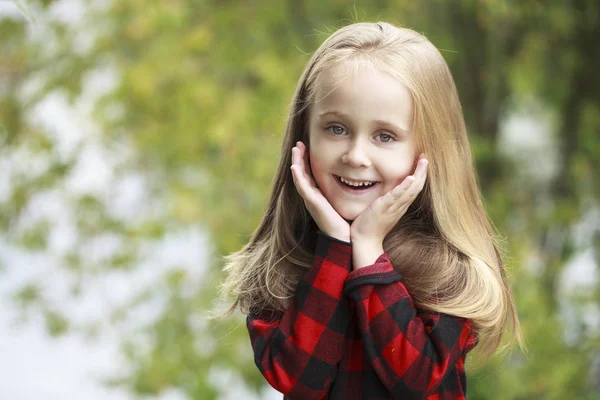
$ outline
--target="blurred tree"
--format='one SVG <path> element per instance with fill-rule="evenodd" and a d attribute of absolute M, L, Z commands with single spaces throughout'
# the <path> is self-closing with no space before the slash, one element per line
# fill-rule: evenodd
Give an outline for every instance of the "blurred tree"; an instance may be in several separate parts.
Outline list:
<path fill-rule="evenodd" d="M 599 58 L 594 39 L 600 36 L 600 7 L 596 1 L 486 1 L 480 0 L 415 2 L 387 0 L 372 2 L 267 1 L 229 2 L 183 0 L 151 3 L 134 0 L 119 0 L 100 7 L 91 6 L 76 28 L 50 17 L 58 2 L 28 1 L 34 19 L 1 18 L 0 109 L 3 148 L 9 151 L 24 143 L 51 161 L 44 173 L 32 180 L 12 179 L 13 190 L 0 207 L 0 225 L 10 238 L 33 249 L 45 246 L 49 229 L 44 224 L 23 232 L 15 228 L 32 195 L 61 182 L 75 161 L 61 159 L 41 128 L 27 121 L 27 114 L 51 93 L 65 93 L 72 102 L 78 101 L 88 75 L 99 68 L 113 68 L 118 74 L 118 84 L 95 104 L 94 114 L 107 142 L 127 140 L 136 147 L 136 167 L 147 171 L 155 181 L 154 193 L 167 193 L 172 209 L 137 228 L 110 217 L 96 198 L 80 198 L 72 206 L 87 213 L 81 224 L 84 239 L 108 230 L 116 232 L 133 244 L 146 237 L 159 237 L 170 224 L 205 224 L 221 256 L 242 247 L 258 223 L 278 159 L 287 110 L 297 80 L 309 57 L 331 30 L 354 21 L 382 19 L 424 32 L 442 51 L 452 69 L 463 104 L 487 208 L 500 233 L 508 238 L 508 263 L 525 336 L 532 350 L 528 357 L 515 353 L 505 361 L 496 357 L 487 367 L 469 376 L 469 399 L 592 399 L 600 390 L 591 367 L 600 354 L 599 336 L 578 315 L 576 340 L 567 342 L 559 307 L 564 300 L 557 289 L 565 264 L 578 249 L 570 230 L 599 204 L 600 190 L 594 172 L 599 170 L 600 97 Z M 150 350 L 137 346 L 133 339 L 124 341 L 124 350 L 133 364 L 130 376 L 115 377 L 114 384 L 124 383 L 140 394 L 155 394 L 170 387 L 179 387 L 193 399 L 216 398 L 218 390 L 211 385 L 211 370 L 234 368 L 257 391 L 265 383 L 253 364 L 247 335 L 240 317 L 214 323 L 199 333 L 194 324 L 216 297 L 215 284 L 220 278 L 221 260 L 215 256 L 203 288 L 191 298 L 182 294 L 185 275 L 169 275 L 168 305 L 160 318 L 146 330 L 153 344 Z M 556 115 L 555 137 L 560 145 L 558 172 L 549 184 L 535 181 L 531 175 L 519 173 L 523 166 L 499 150 L 501 121 L 532 98 Z M 50 329 L 58 335 L 68 328 L 68 319 L 57 310 L 48 310 Z M 45 304 L 33 282 L 16 296 L 22 302 Z M 73 252 L 64 258 L 75 274 L 85 274 L 84 255 Z M 121 268 L 132 268 L 137 262 L 135 244 L 114 262 Z M 578 311 L 588 304 L 600 304 L 599 289 L 575 299 Z M 44 40 L 25 40 L 31 23 L 49 31 Z M 600 236 L 596 228 L 591 244 L 599 261 Z M 532 272 L 524 266 L 538 256 L 540 269 Z M 199 340 L 214 344 L 202 350 L 195 345 Z M 90 214 L 100 223 L 90 227 Z M 89 45 L 82 45 L 82 35 L 87 35 Z M 30 82 L 42 81 L 31 89 Z"/>

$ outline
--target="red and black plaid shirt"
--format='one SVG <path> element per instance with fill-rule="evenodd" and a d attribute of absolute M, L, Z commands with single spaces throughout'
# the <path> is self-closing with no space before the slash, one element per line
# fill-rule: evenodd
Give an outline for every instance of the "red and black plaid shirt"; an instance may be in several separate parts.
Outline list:
<path fill-rule="evenodd" d="M 284 399 L 414 399 L 447 400 L 465 399 L 466 379 L 464 364 L 466 355 L 477 343 L 476 333 L 470 320 L 444 314 L 424 313 L 417 310 L 401 279 L 401 274 L 394 270 L 387 254 L 383 253 L 374 264 L 352 271 L 352 245 L 319 232 L 313 267 L 306 274 L 298 285 L 294 300 L 285 312 L 251 311 L 247 317 L 247 324 L 257 366 L 271 386 L 284 394 Z"/>

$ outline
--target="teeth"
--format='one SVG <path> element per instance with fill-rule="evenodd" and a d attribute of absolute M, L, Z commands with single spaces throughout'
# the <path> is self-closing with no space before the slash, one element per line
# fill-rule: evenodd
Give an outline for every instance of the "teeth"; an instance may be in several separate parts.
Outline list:
<path fill-rule="evenodd" d="M 341 182 L 351 186 L 358 187 L 366 186 L 365 187 L 371 186 L 376 182 L 352 182 L 348 181 L 341 177 L 339 177 L 339 179 Z"/>

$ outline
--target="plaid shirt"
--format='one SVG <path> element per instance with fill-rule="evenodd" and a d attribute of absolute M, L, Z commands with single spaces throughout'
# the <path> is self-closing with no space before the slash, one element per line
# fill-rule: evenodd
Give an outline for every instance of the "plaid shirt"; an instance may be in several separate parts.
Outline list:
<path fill-rule="evenodd" d="M 331 237 L 319 231 L 313 266 L 298 284 L 294 300 L 285 312 L 263 311 L 250 311 L 247 317 L 247 324 L 257 366 L 270 385 L 284 394 L 284 399 L 412 399 L 449 400 L 464 399 L 466 394 L 466 379 L 464 364 L 466 355 L 477 343 L 476 333 L 470 320 L 444 314 L 424 313 L 417 310 L 401 279 L 401 274 L 394 270 L 387 254 L 383 253 L 374 264 L 352 271 L 352 245 Z"/>

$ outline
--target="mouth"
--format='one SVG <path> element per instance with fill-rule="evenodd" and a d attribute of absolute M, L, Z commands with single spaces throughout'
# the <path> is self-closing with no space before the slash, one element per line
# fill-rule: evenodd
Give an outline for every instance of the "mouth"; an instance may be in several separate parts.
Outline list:
<path fill-rule="evenodd" d="M 357 194 L 362 194 L 368 192 L 372 190 L 381 183 L 377 181 L 367 181 L 358 183 L 351 182 L 337 175 L 333 175 L 334 179 L 343 190 L 348 193 Z"/>

